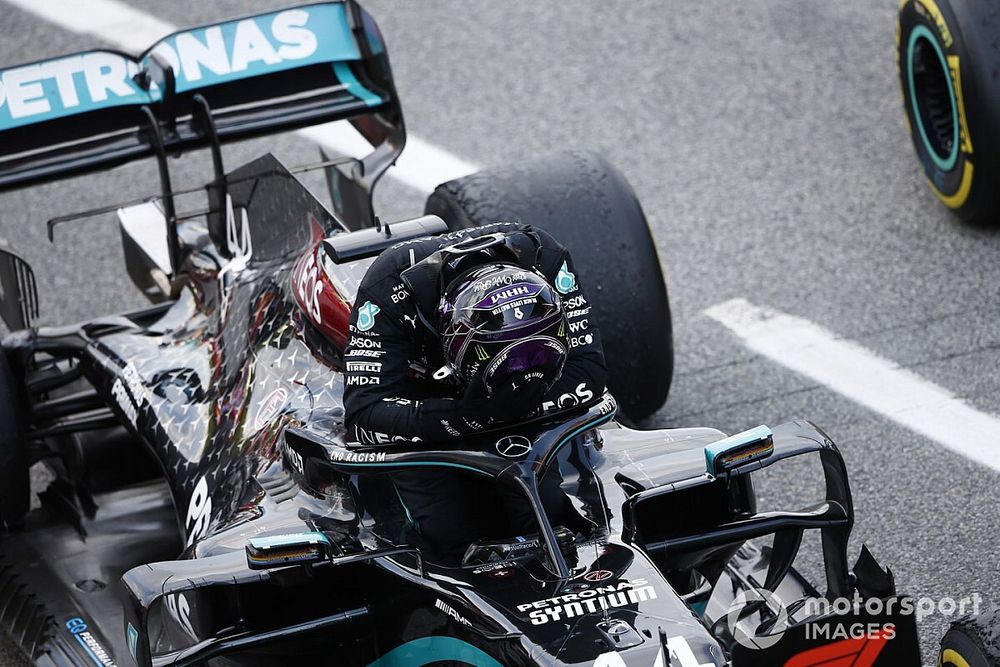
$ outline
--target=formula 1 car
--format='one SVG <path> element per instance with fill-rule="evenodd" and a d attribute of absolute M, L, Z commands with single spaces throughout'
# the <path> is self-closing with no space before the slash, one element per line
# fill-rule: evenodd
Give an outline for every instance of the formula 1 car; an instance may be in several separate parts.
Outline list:
<path fill-rule="evenodd" d="M 851 567 L 847 544 L 854 518 L 845 464 L 833 441 L 807 421 L 729 435 L 708 427 L 639 431 L 629 427 L 664 404 L 672 370 L 670 318 L 663 278 L 641 209 L 621 174 L 596 155 L 571 153 L 447 182 L 430 195 L 426 215 L 386 224 L 372 214 L 371 188 L 404 148 L 405 130 L 382 37 L 373 19 L 352 1 L 319 3 L 188 30 L 167 37 L 136 60 L 116 52 L 96 51 L 5 70 L 6 104 L 0 103 L 0 189 L 10 189 L 153 157 L 160 167 L 160 194 L 86 214 L 117 213 L 128 272 L 152 307 L 69 326 L 39 326 L 33 272 L 11 248 L 0 253 L 0 314 L 9 327 L 0 358 L 0 623 L 37 665 L 425 665 L 429 664 L 638 666 L 809 665 L 857 657 L 860 665 L 919 665 L 916 630 L 890 575 L 866 549 Z M 344 441 L 342 349 L 351 335 L 347 317 L 360 280 L 373 258 L 390 245 L 500 218 L 523 219 L 548 228 L 571 247 L 589 295 L 568 308 L 590 308 L 602 325 L 612 377 L 610 393 L 580 392 L 559 397 L 561 411 L 444 449 L 373 435 L 370 443 Z M 392 487 L 391 472 L 430 465 L 478 480 L 472 499 L 482 519 L 460 567 L 435 563 L 405 536 L 408 517 Z M 334 120 L 345 121 L 372 146 L 365 156 L 325 154 L 316 168 L 325 169 L 333 207 L 327 208 L 272 154 L 225 172 L 221 143 Z M 758 511 L 752 476 L 798 456 L 817 460 L 826 493 L 795 511 Z M 173 192 L 167 155 L 208 147 L 216 178 L 196 192 Z M 806 530 L 821 534 L 826 580 L 822 596 L 793 565 Z M 538 521 L 534 534 L 513 535 L 493 498 L 503 486 L 517 490 Z M 537 492 L 542 479 L 555 477 L 577 521 L 554 526 Z M 29 513 L 28 467 L 43 461 L 55 476 Z M 817 599 L 878 602 L 851 610 L 812 605 Z M 177 203 L 204 191 L 208 205 L 183 214 Z"/>

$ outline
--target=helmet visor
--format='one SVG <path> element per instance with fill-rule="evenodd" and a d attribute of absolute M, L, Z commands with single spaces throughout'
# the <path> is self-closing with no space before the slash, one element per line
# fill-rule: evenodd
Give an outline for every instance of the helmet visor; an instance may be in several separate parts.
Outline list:
<path fill-rule="evenodd" d="M 511 382 L 533 381 L 538 380 L 550 385 L 557 379 L 566 361 L 567 351 L 564 345 L 558 340 L 545 336 L 539 336 L 516 342 L 505 349 L 483 370 L 483 381 L 490 394 L 496 389 Z"/>

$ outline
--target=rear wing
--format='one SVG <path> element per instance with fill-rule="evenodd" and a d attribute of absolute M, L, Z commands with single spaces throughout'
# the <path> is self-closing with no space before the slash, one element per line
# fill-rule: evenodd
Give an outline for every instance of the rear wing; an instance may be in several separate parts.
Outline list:
<path fill-rule="evenodd" d="M 376 22 L 353 0 L 342 0 L 305 5 L 176 32 L 160 40 L 137 58 L 115 51 L 89 51 L 0 70 L 0 191 L 112 167 L 152 155 L 160 159 L 163 195 L 170 191 L 164 155 L 206 146 L 215 148 L 217 178 L 222 173 L 218 144 L 347 118 L 373 146 L 373 152 L 348 174 L 358 187 L 351 195 L 363 219 L 371 218 L 370 191 L 377 179 L 399 154 L 405 142 L 405 130 L 384 44 Z"/>

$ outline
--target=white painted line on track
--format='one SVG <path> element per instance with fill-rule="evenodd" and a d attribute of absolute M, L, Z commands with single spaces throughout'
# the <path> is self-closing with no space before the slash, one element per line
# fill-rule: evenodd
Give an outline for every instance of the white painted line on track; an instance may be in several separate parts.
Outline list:
<path fill-rule="evenodd" d="M 91 35 L 135 55 L 141 52 L 163 37 L 176 31 L 178 27 L 117 0 L 2 0 L 7 3 L 35 15 L 68 31 Z M 405 151 L 394 166 L 388 170 L 387 175 L 422 192 L 429 192 L 438 184 L 478 171 L 479 167 L 415 136 L 409 134 Z M 370 152 L 371 147 L 356 130 L 346 122 L 325 124 L 300 130 L 299 134 L 337 154 L 360 157 Z"/>
<path fill-rule="evenodd" d="M 820 383 L 853 401 L 984 466 L 1000 472 L 1000 419 L 976 410 L 950 392 L 883 358 L 851 341 L 839 338 L 834 334 L 806 320 L 753 304 L 743 299 L 734 299 L 706 309 L 705 313 L 731 330 L 753 351 Z"/>
<path fill-rule="evenodd" d="M 116 0 L 4 0 L 8 3 L 71 32 L 93 35 L 126 51 L 137 55 L 159 39 L 177 30 L 174 26 Z"/>

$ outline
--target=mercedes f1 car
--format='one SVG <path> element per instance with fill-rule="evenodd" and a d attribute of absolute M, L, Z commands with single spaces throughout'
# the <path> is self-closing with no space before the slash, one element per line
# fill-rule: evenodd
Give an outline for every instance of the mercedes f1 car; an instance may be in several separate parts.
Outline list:
<path fill-rule="evenodd" d="M 914 625 L 890 576 L 865 549 L 853 566 L 847 556 L 854 511 L 843 459 L 828 435 L 803 420 L 728 436 L 710 427 L 636 431 L 633 424 L 664 404 L 673 367 L 670 320 L 664 281 L 641 209 L 622 175 L 597 155 L 570 153 L 469 176 L 438 187 L 421 216 L 385 224 L 372 213 L 372 187 L 404 148 L 404 125 L 382 37 L 372 17 L 351 0 L 314 4 L 178 32 L 138 57 L 98 50 L 3 70 L 7 98 L 0 97 L 0 188 L 12 189 L 152 157 L 161 169 L 157 195 L 85 214 L 117 214 L 128 272 L 152 306 L 68 326 L 40 326 L 33 272 L 10 247 L 0 252 L 0 312 L 11 331 L 3 337 L 0 364 L 0 622 L 37 665 L 541 665 L 634 666 L 811 665 L 858 656 L 857 664 L 897 666 L 920 663 Z M 559 398 L 560 412 L 444 449 L 396 442 L 376 434 L 360 445 L 344 441 L 342 349 L 351 335 L 347 317 L 358 283 L 375 256 L 392 244 L 501 218 L 522 219 L 549 228 L 571 248 L 590 294 L 568 308 L 590 308 L 602 325 L 612 377 L 609 394 L 582 390 Z M 480 525 L 460 567 L 437 564 L 404 538 L 408 518 L 391 484 L 392 472 L 431 465 L 475 478 Z M 222 143 L 328 121 L 344 121 L 372 147 L 365 155 L 323 155 L 320 163 L 290 169 L 269 154 L 231 171 L 223 169 Z M 759 511 L 752 478 L 798 456 L 815 460 L 826 491 L 794 510 Z M 167 156 L 200 148 L 209 150 L 216 177 L 197 192 L 173 191 Z M 513 535 L 493 499 L 504 485 L 517 491 L 538 521 L 534 534 Z M 793 566 L 805 530 L 820 533 L 826 578 L 822 594 Z M 553 525 L 538 495 L 540 481 L 554 475 L 579 521 L 577 526 Z M 28 467 L 43 462 L 54 473 L 37 509 L 29 511 Z M 326 207 L 296 176 L 309 167 L 325 169 L 332 205 Z M 815 599 L 878 601 L 885 613 L 810 605 Z M 208 201 L 185 213 L 181 203 L 203 193 Z"/>

